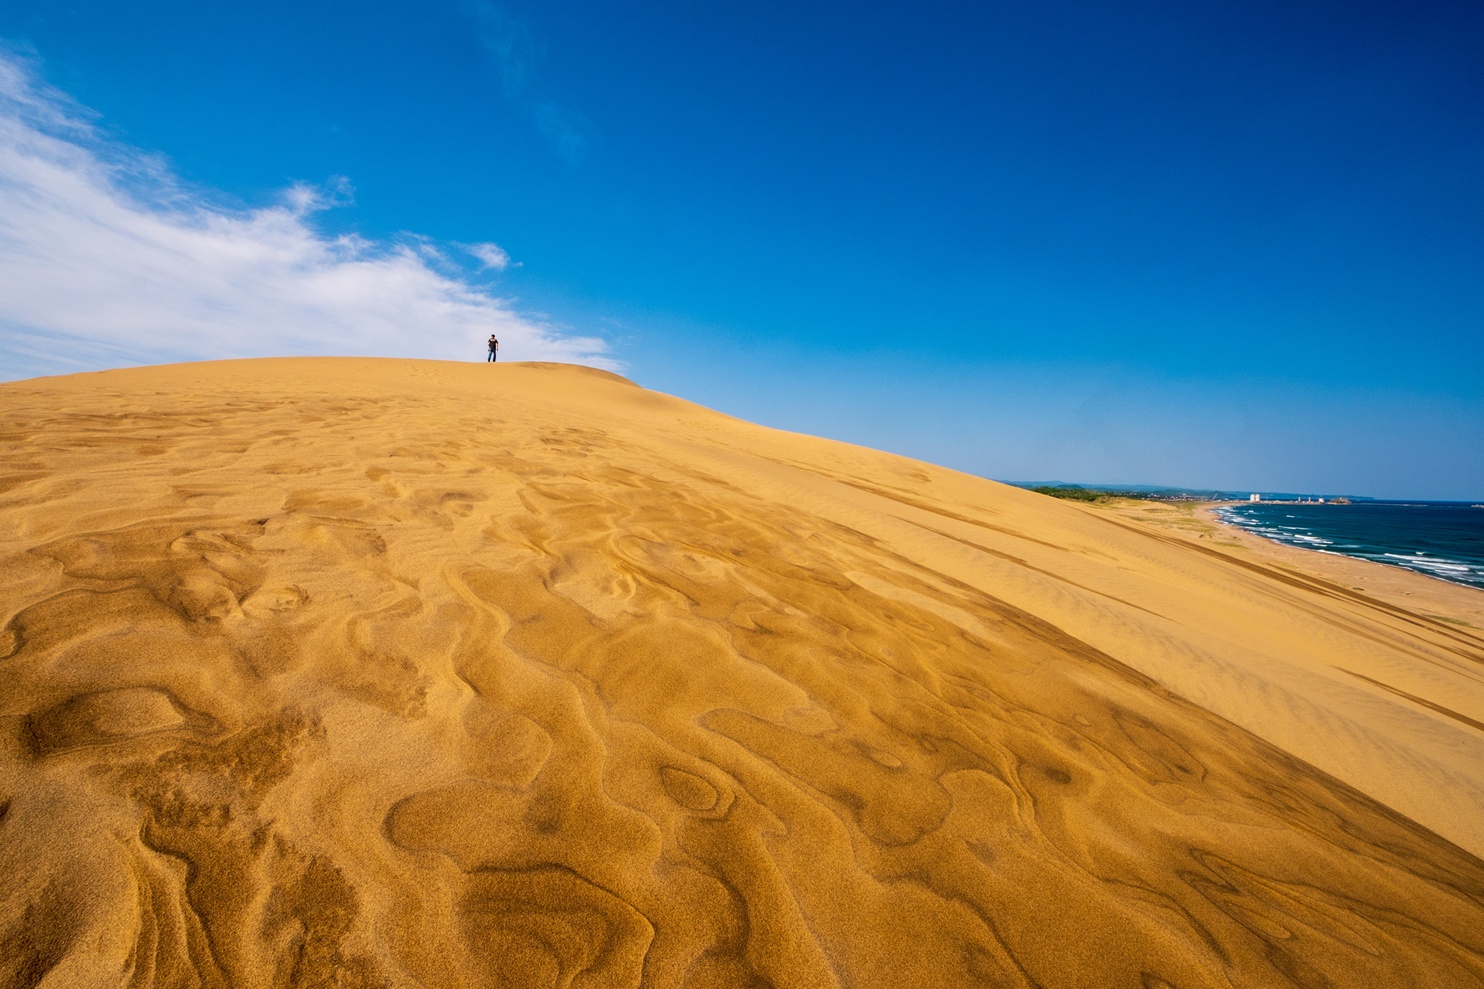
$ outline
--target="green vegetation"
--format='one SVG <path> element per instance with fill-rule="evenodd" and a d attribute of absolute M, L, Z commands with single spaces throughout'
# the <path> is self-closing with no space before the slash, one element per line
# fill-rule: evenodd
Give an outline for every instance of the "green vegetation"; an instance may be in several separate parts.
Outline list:
<path fill-rule="evenodd" d="M 1029 487 L 1025 489 L 1053 497 L 1091 503 L 1100 503 L 1121 499 L 1166 503 L 1186 503 L 1228 500 L 1232 497 L 1216 492 L 1202 492 L 1179 489 L 1154 489 L 1132 490 L 1104 489 L 1071 484 L 1065 485 L 1042 485 Z"/>
<path fill-rule="evenodd" d="M 1073 486 L 1039 486 L 1029 489 L 1035 492 L 1053 497 L 1086 502 L 1096 502 L 1105 501 L 1122 495 L 1112 492 Z"/>

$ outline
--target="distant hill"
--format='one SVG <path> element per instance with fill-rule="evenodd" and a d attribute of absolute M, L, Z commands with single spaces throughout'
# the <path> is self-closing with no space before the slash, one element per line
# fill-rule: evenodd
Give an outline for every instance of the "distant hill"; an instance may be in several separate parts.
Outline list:
<path fill-rule="evenodd" d="M 1342 497 L 1355 501 L 1371 501 L 1369 497 L 1351 494 L 1343 495 L 1314 492 L 1301 493 L 1242 490 L 1195 489 L 1141 484 L 1099 484 L 1059 481 L 1001 481 L 1013 486 L 1071 500 L 1091 501 L 1109 497 L 1143 498 L 1153 500 L 1194 501 L 1246 501 L 1252 493 L 1257 493 L 1264 501 L 1289 501 L 1318 498 L 1332 499 Z"/>

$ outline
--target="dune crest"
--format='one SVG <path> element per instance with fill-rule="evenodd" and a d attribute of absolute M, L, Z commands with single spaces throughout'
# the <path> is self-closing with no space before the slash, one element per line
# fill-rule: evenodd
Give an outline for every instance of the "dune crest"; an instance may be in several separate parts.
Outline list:
<path fill-rule="evenodd" d="M 356 359 L 279 359 L 143 368 L 0 385 L 0 984 L 8 986 L 1484 986 L 1484 640 L 1478 632 L 1372 599 L 1351 589 L 1047 498 L 886 454 L 756 427 L 585 368 Z"/>

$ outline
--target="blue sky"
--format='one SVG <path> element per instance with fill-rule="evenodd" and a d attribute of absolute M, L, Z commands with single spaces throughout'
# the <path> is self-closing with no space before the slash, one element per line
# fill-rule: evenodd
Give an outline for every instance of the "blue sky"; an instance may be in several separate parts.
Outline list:
<path fill-rule="evenodd" d="M 17 376 L 144 361 L 271 353 L 394 353 L 476 359 L 483 332 L 498 329 L 509 355 L 616 365 L 639 382 L 753 420 L 901 452 L 987 476 L 1474 499 L 1484 496 L 1484 42 L 1479 4 L 1329 3 L 634 4 L 596 3 L 252 4 L 11 0 L 0 9 L 6 52 L 9 222 L 0 209 L 0 352 Z"/>

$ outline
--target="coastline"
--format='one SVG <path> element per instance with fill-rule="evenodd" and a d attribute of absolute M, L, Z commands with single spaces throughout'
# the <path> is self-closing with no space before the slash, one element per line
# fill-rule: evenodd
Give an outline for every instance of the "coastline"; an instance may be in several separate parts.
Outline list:
<path fill-rule="evenodd" d="M 1274 564 L 1359 591 L 1385 603 L 1479 631 L 1484 631 L 1484 591 L 1400 567 L 1340 554 L 1293 546 L 1270 540 L 1220 519 L 1215 509 L 1240 502 L 1149 502 L 1127 499 L 1108 504 L 1105 509 L 1131 521 L 1147 524 L 1183 538 L 1220 549 L 1236 557 Z"/>

